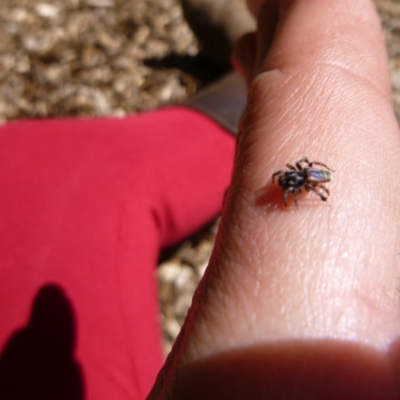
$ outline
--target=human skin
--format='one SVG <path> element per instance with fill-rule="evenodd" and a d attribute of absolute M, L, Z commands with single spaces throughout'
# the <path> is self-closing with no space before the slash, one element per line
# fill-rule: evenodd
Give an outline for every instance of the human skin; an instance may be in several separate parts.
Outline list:
<path fill-rule="evenodd" d="M 379 19 L 370 0 L 289 0 L 283 1 L 249 0 L 249 6 L 259 23 L 257 33 L 241 40 L 236 55 L 236 64 L 249 82 L 249 101 L 242 120 L 232 183 L 226 200 L 214 251 L 208 269 L 196 293 L 185 325 L 150 394 L 149 399 L 276 399 L 398 399 L 400 394 L 400 317 L 399 313 L 400 201 L 400 136 L 392 108 L 387 60 Z M 302 193 L 298 209 L 291 198 L 285 208 L 279 186 L 271 182 L 272 173 L 304 157 L 325 163 L 336 171 L 328 185 L 331 193 L 328 203 L 323 202 L 313 193 Z"/>

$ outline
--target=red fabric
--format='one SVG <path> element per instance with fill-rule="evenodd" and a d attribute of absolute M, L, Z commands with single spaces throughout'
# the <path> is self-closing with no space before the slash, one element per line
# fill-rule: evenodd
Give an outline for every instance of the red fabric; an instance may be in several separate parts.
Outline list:
<path fill-rule="evenodd" d="M 11 391 L 16 398 L 64 399 L 143 399 L 148 392 L 162 363 L 161 343 L 154 269 L 160 247 L 172 244 L 200 227 L 220 211 L 224 191 L 229 183 L 233 161 L 234 138 L 206 117 L 192 110 L 176 107 L 121 119 L 23 121 L 10 123 L 0 129 L 0 398 L 7 399 L 7 391 Z"/>

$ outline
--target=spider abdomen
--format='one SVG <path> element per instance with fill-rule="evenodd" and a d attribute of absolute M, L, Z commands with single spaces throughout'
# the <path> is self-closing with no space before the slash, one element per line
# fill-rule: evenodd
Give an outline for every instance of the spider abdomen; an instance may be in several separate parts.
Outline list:
<path fill-rule="evenodd" d="M 332 174 L 328 171 L 319 169 L 309 168 L 307 170 L 308 177 L 307 175 L 307 182 L 310 183 L 316 183 L 314 184 L 320 183 L 324 183 L 328 182 L 332 180 Z"/>

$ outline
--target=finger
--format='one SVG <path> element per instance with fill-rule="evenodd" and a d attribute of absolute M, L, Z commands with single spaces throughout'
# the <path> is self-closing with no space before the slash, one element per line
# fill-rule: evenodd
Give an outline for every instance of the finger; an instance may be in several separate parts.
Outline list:
<path fill-rule="evenodd" d="M 247 0 L 247 5 L 250 11 L 257 20 L 258 18 L 262 8 L 267 3 L 276 0 Z"/>
<path fill-rule="evenodd" d="M 248 86 L 249 86 L 255 74 L 256 70 L 256 66 L 255 62 L 257 50 L 256 41 L 256 34 L 253 32 L 245 35 L 238 40 L 235 46 L 232 58 L 232 62 L 235 68 L 235 70 L 239 72 L 245 81 Z"/>
<path fill-rule="evenodd" d="M 400 189 L 398 181 L 400 148 L 398 130 L 391 106 L 385 51 L 379 22 L 372 4 L 366 0 L 345 1 L 311 0 L 297 0 L 289 3 L 282 13 L 266 58 L 260 64 L 260 73 L 251 84 L 247 110 L 243 120 L 233 180 L 210 266 L 195 297 L 193 307 L 182 334 L 164 371 L 173 371 L 172 365 L 184 365 L 232 349 L 271 345 L 277 341 L 328 339 L 366 344 L 378 351 L 385 351 L 399 335 L 400 327 L 398 312 L 398 250 L 400 243 L 400 231 L 395 221 L 400 217 L 400 206 L 397 193 Z M 331 194 L 328 206 L 312 193 L 300 197 L 300 205 L 297 210 L 290 198 L 287 209 L 283 204 L 279 187 L 270 183 L 272 173 L 306 155 L 335 169 L 334 181 L 329 184 Z M 379 358 L 381 373 L 387 364 Z"/>
<path fill-rule="evenodd" d="M 264 335 L 293 335 L 292 320 L 307 321 L 296 335 L 335 335 L 339 337 L 355 336 L 364 341 L 384 345 L 398 334 L 397 301 L 397 259 L 393 249 L 398 248 L 399 236 L 397 225 L 391 222 L 399 216 L 398 183 L 392 180 L 393 171 L 398 171 L 399 145 L 397 126 L 389 99 L 386 59 L 379 21 L 369 1 L 358 1 L 350 10 L 346 1 L 295 1 L 284 13 L 264 66 L 264 71 L 251 86 L 249 105 L 243 122 L 231 199 L 220 235 L 225 253 L 229 243 L 236 258 L 235 268 L 229 267 L 229 274 L 219 265 L 218 274 L 224 276 L 218 290 L 231 293 L 235 299 L 239 289 L 246 294 L 264 286 L 261 304 L 269 310 L 285 309 L 285 315 L 278 314 L 273 324 L 269 314 L 257 315 L 257 323 Z M 301 207 L 293 213 L 276 209 L 276 194 L 268 184 L 272 171 L 284 168 L 286 162 L 294 162 L 305 155 L 325 163 L 335 169 L 330 207 Z M 242 310 L 244 315 L 254 315 L 252 297 L 241 303 L 248 307 Z M 300 300 L 312 305 L 305 314 L 298 306 Z M 332 326 L 319 318 L 322 314 L 336 323 Z M 264 187 L 267 195 L 260 199 L 257 195 Z M 279 281 L 279 287 L 272 291 L 271 282 Z M 320 298 L 321 287 L 330 294 Z M 234 315 L 225 314 L 226 324 Z M 374 157 L 377 151 L 384 162 Z M 255 257 L 261 261 L 249 264 Z M 383 190 L 390 186 L 396 190 Z"/>
<path fill-rule="evenodd" d="M 272 43 L 249 92 L 249 102 L 243 121 L 231 194 L 220 235 L 223 245 L 216 252 L 216 260 L 225 259 L 217 253 L 229 254 L 233 258 L 222 268 L 219 262 L 217 276 L 223 277 L 216 290 L 229 293 L 239 305 L 245 305 L 240 314 L 253 316 L 257 332 L 250 340 L 260 336 L 269 338 L 322 336 L 352 338 L 383 348 L 399 334 L 398 301 L 398 261 L 395 249 L 399 248 L 399 228 L 392 222 L 399 218 L 398 182 L 392 178 L 399 172 L 398 160 L 400 155 L 399 135 L 390 100 L 386 56 L 379 22 L 373 6 L 369 1 L 358 0 L 350 4 L 346 1 L 299 1 L 291 1 L 283 12 Z M 300 198 L 300 208 L 284 208 L 277 187 L 269 184 L 273 171 L 284 169 L 287 162 L 293 163 L 304 156 L 322 162 L 335 170 L 328 207 L 315 204 L 311 194 Z M 230 326 L 237 312 L 237 305 L 232 315 L 224 313 L 224 326 Z M 240 333 L 235 329 L 236 340 L 249 341 L 247 328 Z M 246 297 L 238 303 L 237 298 L 238 290 Z M 282 310 L 272 315 L 264 310 Z M 310 205 L 301 206 L 306 197 Z M 248 293 L 259 293 L 255 298 Z M 305 309 L 298 304 L 308 304 Z"/>
<path fill-rule="evenodd" d="M 241 72 L 248 84 L 250 84 L 255 75 L 259 72 L 259 68 L 270 48 L 279 21 L 278 4 L 276 0 L 266 2 L 266 3 L 259 18 L 259 30 L 256 32 L 247 34 L 239 40 L 236 44 L 233 55 L 233 62 L 237 70 Z"/>

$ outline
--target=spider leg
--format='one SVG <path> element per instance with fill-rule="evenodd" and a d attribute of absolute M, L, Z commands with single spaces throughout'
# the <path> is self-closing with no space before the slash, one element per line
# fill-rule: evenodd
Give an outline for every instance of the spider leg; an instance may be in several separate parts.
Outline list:
<path fill-rule="evenodd" d="M 289 187 L 291 188 L 286 189 L 283 196 L 283 200 L 286 207 L 287 205 L 288 207 L 287 200 L 290 194 L 293 194 L 294 196 L 294 200 L 297 207 L 298 205 L 298 196 L 300 192 L 301 194 L 301 189 L 297 189 L 293 187 Z"/>
<path fill-rule="evenodd" d="M 329 197 L 330 193 L 329 191 L 324 185 L 320 184 L 319 183 L 318 187 L 325 191 L 325 192 Z"/>
<path fill-rule="evenodd" d="M 323 201 L 327 201 L 327 196 L 325 196 L 317 190 L 316 186 L 310 184 L 306 184 L 305 186 L 306 190 L 310 190 L 317 194 L 320 198 Z M 326 192 L 328 190 L 324 187 L 323 187 Z M 329 195 L 329 192 L 326 193 Z M 321 187 L 321 185 L 318 186 Z"/>
<path fill-rule="evenodd" d="M 289 195 L 294 193 L 295 191 L 296 190 L 292 187 L 291 187 L 287 189 L 286 189 L 283 196 L 283 199 L 285 206 L 288 206 L 287 201 Z"/>
<path fill-rule="evenodd" d="M 283 196 L 283 200 L 286 207 L 287 207 L 287 199 L 290 193 L 290 190 L 288 190 L 284 192 Z"/>
<path fill-rule="evenodd" d="M 277 172 L 273 173 L 272 177 L 272 181 L 274 184 L 275 178 L 276 176 L 281 174 L 285 172 L 284 170 L 279 170 L 281 171 L 275 171 Z"/>
<path fill-rule="evenodd" d="M 311 190 L 315 190 L 316 184 L 308 183 L 306 185 L 305 183 L 305 188 L 307 192 Z M 315 189 L 312 189 L 313 188 Z"/>
<path fill-rule="evenodd" d="M 311 168 L 314 165 L 318 165 L 323 167 L 327 169 L 332 172 L 336 172 L 334 170 L 330 168 L 325 164 L 317 161 L 312 161 L 314 162 L 310 162 L 309 165 Z"/>
<path fill-rule="evenodd" d="M 307 157 L 303 157 L 303 158 L 296 162 L 296 166 L 300 172 L 301 171 L 303 170 L 303 166 L 302 168 L 301 163 L 306 163 L 310 168 L 312 164 L 313 163 L 310 163 Z"/>
<path fill-rule="evenodd" d="M 296 171 L 296 169 L 293 165 L 289 164 L 286 164 L 286 166 L 288 169 Z"/>
<path fill-rule="evenodd" d="M 298 200 L 299 194 L 303 191 L 299 188 L 297 189 L 295 189 L 294 192 L 294 201 L 297 208 L 298 208 Z"/>

